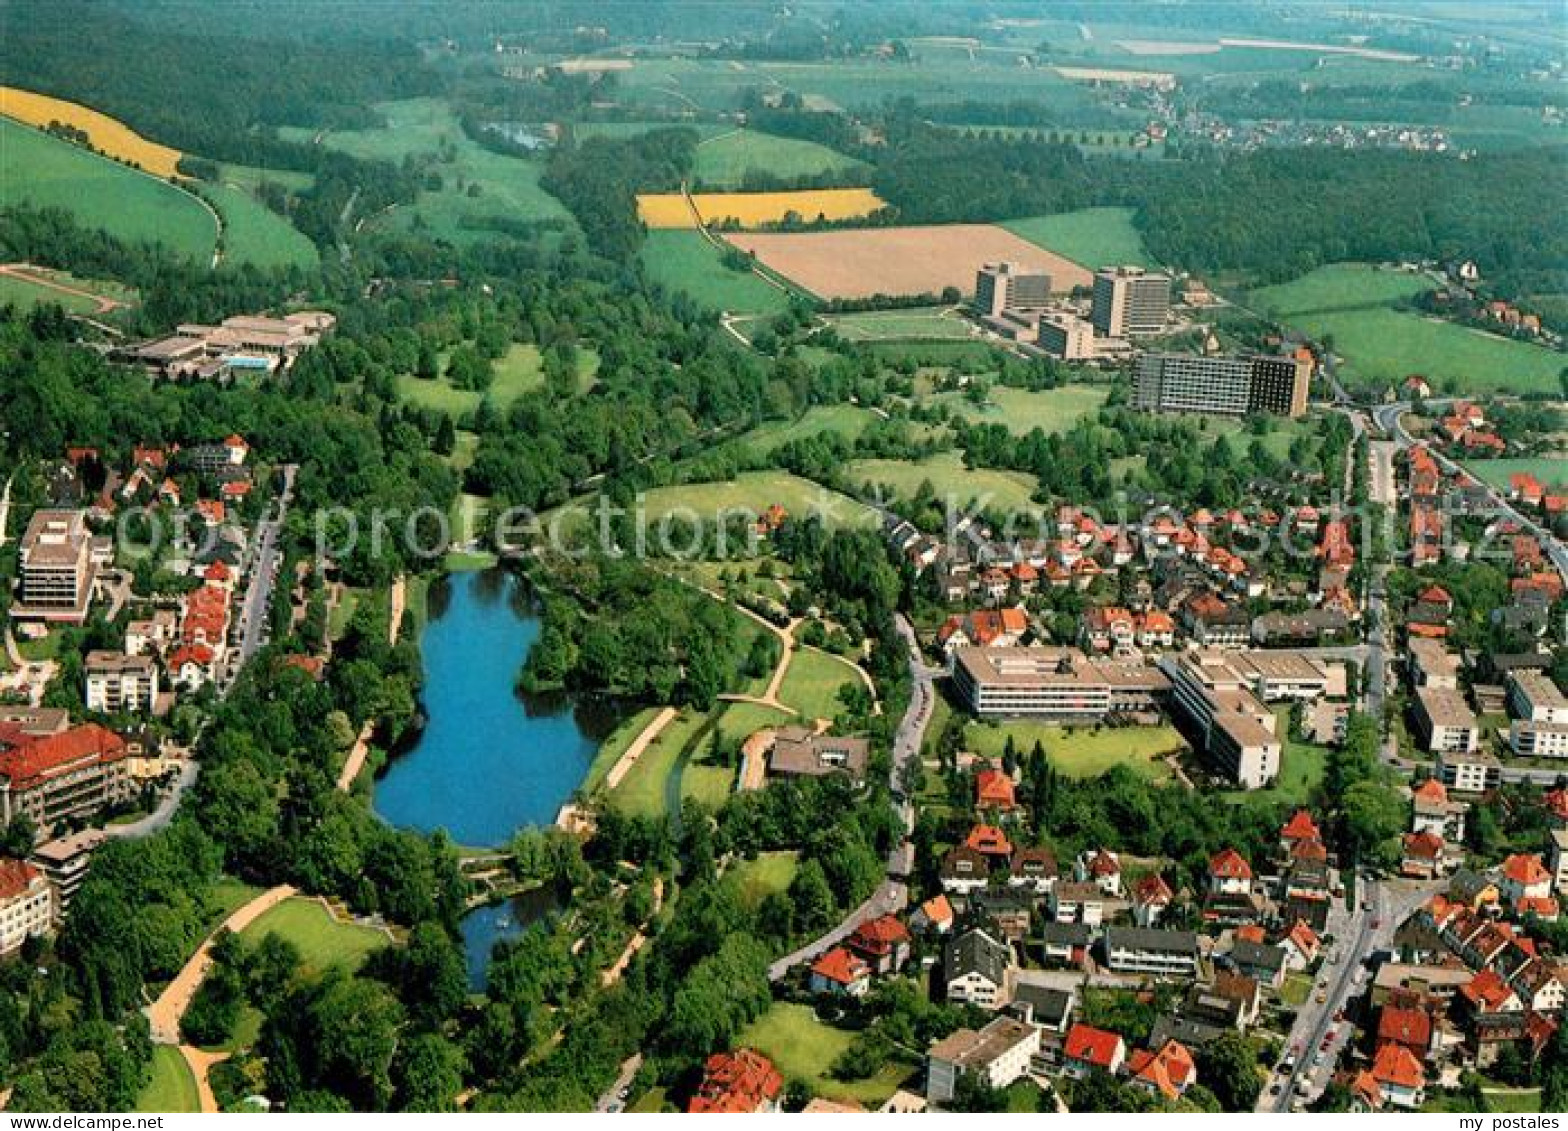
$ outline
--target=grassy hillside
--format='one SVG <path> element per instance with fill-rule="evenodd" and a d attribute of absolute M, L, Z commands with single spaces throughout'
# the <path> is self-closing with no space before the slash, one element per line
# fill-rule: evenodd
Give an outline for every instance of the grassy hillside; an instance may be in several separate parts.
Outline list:
<path fill-rule="evenodd" d="M 162 242 L 177 251 L 203 260 L 211 255 L 216 239 L 216 223 L 200 202 L 174 186 L 8 119 L 0 118 L 0 153 L 4 153 L 4 176 L 0 176 L 0 207 L 21 203 L 42 207 L 60 207 L 72 213 L 84 225 L 103 229 L 129 242 Z"/>
<path fill-rule="evenodd" d="M 319 255 L 314 244 L 283 217 L 269 209 L 247 190 L 234 183 L 204 185 L 203 191 L 213 201 L 225 223 L 225 258 L 230 261 L 264 267 L 290 266 L 313 267 L 319 263 Z"/>
<path fill-rule="evenodd" d="M 421 227 L 432 235 L 459 243 L 479 238 L 497 222 L 555 221 L 573 225 L 566 207 L 539 187 L 540 163 L 486 151 L 466 136 L 449 104 L 437 99 L 415 99 L 379 105 L 378 109 L 387 119 L 385 128 L 327 133 L 321 143 L 362 158 L 398 162 L 415 155 L 447 154 L 448 158 L 434 166 L 442 184 L 437 190 L 422 192 L 413 208 L 399 208 L 373 222 L 403 227 Z M 284 130 L 285 135 L 308 141 L 313 135 L 307 130 Z"/>
<path fill-rule="evenodd" d="M 642 266 L 650 280 L 687 295 L 698 305 L 709 310 L 742 313 L 775 314 L 787 309 L 788 301 L 785 292 L 750 273 L 732 269 L 723 262 L 719 252 L 696 230 L 657 230 L 650 232 L 640 255 Z"/>
<path fill-rule="evenodd" d="M 748 173 L 760 173 L 783 178 L 814 176 L 830 172 L 842 175 L 845 186 L 864 183 L 866 166 L 861 162 L 815 142 L 781 137 L 746 129 L 739 129 L 704 139 L 695 150 L 694 180 L 703 187 L 742 188 Z"/>
<path fill-rule="evenodd" d="M 1438 319 L 1410 309 L 1396 309 L 1396 304 L 1432 287 L 1431 281 L 1421 276 L 1354 263 L 1325 266 L 1291 282 L 1261 289 L 1250 296 L 1250 305 L 1319 339 L 1331 338 L 1334 352 L 1344 358 L 1346 375 L 1354 381 L 1384 384 L 1419 372 L 1440 388 L 1467 391 L 1553 392 L 1559 388 L 1559 374 L 1568 362 L 1568 355 Z"/>
<path fill-rule="evenodd" d="M 1028 241 L 1091 269 L 1110 264 L 1147 265 L 1152 262 L 1139 234 L 1132 222 L 1133 210 L 1124 208 L 1090 208 L 1067 213 L 1037 216 L 1002 222 L 1001 226 Z"/>

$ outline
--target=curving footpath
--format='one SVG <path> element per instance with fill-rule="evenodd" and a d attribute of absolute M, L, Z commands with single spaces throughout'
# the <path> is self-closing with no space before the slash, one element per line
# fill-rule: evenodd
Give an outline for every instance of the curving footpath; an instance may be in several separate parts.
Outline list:
<path fill-rule="evenodd" d="M 225 1053 L 210 1053 L 186 1044 L 180 1038 L 180 1024 L 212 964 L 211 950 L 214 941 L 223 930 L 240 933 L 262 915 L 297 892 L 293 885 L 279 885 L 259 895 L 232 913 L 205 939 L 185 965 L 157 998 L 144 1011 L 149 1021 L 151 1036 L 155 1043 L 176 1046 L 195 1077 L 202 1113 L 216 1113 L 218 1108 L 207 1078 L 212 1065 L 226 1058 Z"/>

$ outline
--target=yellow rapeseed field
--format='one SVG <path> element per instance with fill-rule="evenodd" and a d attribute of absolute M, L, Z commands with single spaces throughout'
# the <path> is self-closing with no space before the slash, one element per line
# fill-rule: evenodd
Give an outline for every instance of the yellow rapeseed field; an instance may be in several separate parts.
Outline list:
<path fill-rule="evenodd" d="M 704 193 L 694 194 L 692 199 L 704 223 L 716 225 L 732 219 L 745 228 L 782 221 L 791 211 L 807 222 L 818 219 L 841 220 L 864 217 L 886 205 L 870 188 L 850 188 L 777 192 Z M 681 194 L 645 194 L 637 196 L 639 216 L 649 228 L 694 228 L 697 220 Z"/>
<path fill-rule="evenodd" d="M 0 86 L 0 114 L 38 128 L 47 127 L 52 121 L 67 124 L 86 133 L 93 147 L 116 159 L 132 163 L 152 174 L 165 178 L 177 175 L 177 165 L 182 155 L 178 150 L 155 143 L 141 136 L 119 121 L 92 109 L 67 101 L 7 86 Z"/>

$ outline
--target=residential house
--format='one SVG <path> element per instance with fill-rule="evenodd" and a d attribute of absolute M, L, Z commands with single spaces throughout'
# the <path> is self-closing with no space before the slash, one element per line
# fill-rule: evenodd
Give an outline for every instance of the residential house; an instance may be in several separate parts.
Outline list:
<path fill-rule="evenodd" d="M 1114 1076 L 1119 1074 L 1126 1060 L 1126 1046 L 1122 1037 L 1118 1034 L 1077 1022 L 1068 1031 L 1063 1044 L 1062 1065 L 1064 1073 L 1075 1078 L 1085 1078 L 1097 1072 Z"/>
<path fill-rule="evenodd" d="M 1279 945 L 1286 953 L 1286 964 L 1289 969 L 1301 971 L 1307 969 L 1318 957 L 1321 952 L 1321 940 L 1312 927 L 1303 921 L 1297 919 L 1279 940 Z"/>
<path fill-rule="evenodd" d="M 1192 977 L 1197 975 L 1200 955 L 1198 937 L 1194 932 L 1138 928 L 1112 928 L 1105 930 L 1103 942 L 1108 968 L 1119 973 L 1140 973 L 1166 977 Z"/>
<path fill-rule="evenodd" d="M 713 1054 L 705 1061 L 703 1078 L 688 1107 L 689 1113 L 723 1113 L 734 1114 L 771 1113 L 780 1111 L 784 1084 L 782 1075 L 768 1058 L 752 1049 L 744 1049 Z"/>
<path fill-rule="evenodd" d="M 1043 924 L 1039 934 L 1046 960 L 1078 968 L 1084 968 L 1094 940 L 1094 933 L 1090 926 L 1080 922 L 1061 922 L 1051 921 Z"/>
<path fill-rule="evenodd" d="M 1276 990 L 1282 985 L 1289 966 L 1286 950 L 1276 945 L 1260 944 L 1242 940 L 1234 943 L 1229 955 L 1229 961 L 1236 971 Z"/>
<path fill-rule="evenodd" d="M 1159 874 L 1151 873 L 1141 879 L 1134 887 L 1132 895 L 1132 915 L 1136 925 L 1145 928 L 1154 928 L 1174 900 L 1174 895 L 1169 886 Z"/>
<path fill-rule="evenodd" d="M 859 924 L 846 940 L 848 948 L 866 962 L 875 974 L 881 975 L 898 972 L 909 959 L 911 936 L 905 925 L 892 915 L 884 915 Z"/>
<path fill-rule="evenodd" d="M 1156 1052 L 1145 1049 L 1135 1050 L 1127 1061 L 1126 1068 L 1131 1086 L 1149 1091 L 1168 1101 L 1178 1101 L 1197 1080 L 1197 1069 L 1192 1055 L 1185 1046 L 1174 1040 L 1167 1040 Z"/>
<path fill-rule="evenodd" d="M 52 928 L 56 914 L 54 894 L 49 880 L 41 870 L 23 860 L 0 856 L 0 960 L 19 950 L 28 938 L 47 934 Z"/>
<path fill-rule="evenodd" d="M 1052 918 L 1059 923 L 1081 922 L 1091 926 L 1097 925 L 1103 920 L 1105 895 L 1098 885 L 1086 882 L 1062 882 L 1054 884 L 1049 893 L 1049 902 Z"/>
<path fill-rule="evenodd" d="M 1058 867 L 1056 859 L 1048 848 L 1021 848 L 1014 853 L 1010 866 L 1009 886 L 1030 891 L 1037 895 L 1047 894 L 1058 879 Z"/>
<path fill-rule="evenodd" d="M 1120 897 L 1122 889 L 1122 873 L 1118 854 L 1105 849 L 1085 850 L 1076 862 L 1075 874 L 1078 881 L 1093 883 L 1107 896 Z"/>
<path fill-rule="evenodd" d="M 957 845 L 944 856 L 939 871 L 939 880 L 945 892 L 952 895 L 966 895 L 985 888 L 988 884 L 991 864 L 989 859 L 979 851 L 966 845 Z"/>
<path fill-rule="evenodd" d="M 1385 1103 L 1410 1110 L 1420 1109 L 1425 1100 L 1425 1074 L 1421 1061 L 1407 1048 L 1398 1044 L 1388 1043 L 1378 1048 L 1370 1074 L 1380 1090 Z"/>
<path fill-rule="evenodd" d="M 813 993 L 857 997 L 864 996 L 869 990 L 872 973 L 871 967 L 859 956 L 842 945 L 829 950 L 813 962 L 810 968 L 809 985 Z"/>
<path fill-rule="evenodd" d="M 947 1002 L 971 1004 L 993 1010 L 1005 1003 L 1013 961 L 1012 950 L 983 930 L 971 929 L 949 941 L 944 952 L 944 973 Z"/>

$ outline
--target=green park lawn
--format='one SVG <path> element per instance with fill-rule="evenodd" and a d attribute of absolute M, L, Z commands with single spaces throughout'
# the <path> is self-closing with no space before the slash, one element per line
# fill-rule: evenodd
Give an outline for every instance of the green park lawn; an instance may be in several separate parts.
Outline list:
<path fill-rule="evenodd" d="M 649 232 L 638 257 L 643 271 L 650 281 L 674 292 L 685 295 L 704 310 L 771 316 L 785 311 L 789 304 L 788 292 L 748 271 L 734 268 L 724 262 L 720 251 L 699 232 L 692 230 L 663 229 Z"/>
<path fill-rule="evenodd" d="M 694 182 L 703 188 L 740 189 L 746 186 L 748 173 L 759 173 L 778 178 L 807 177 L 832 172 L 849 188 L 864 184 L 868 172 L 864 163 L 815 142 L 778 136 L 744 128 L 711 135 L 699 142 L 695 151 Z"/>
<path fill-rule="evenodd" d="M 1037 216 L 1002 222 L 1001 226 L 1028 241 L 1060 255 L 1092 270 L 1105 265 L 1150 265 L 1152 261 L 1133 222 L 1133 209 L 1102 207 L 1055 214 Z"/>
<path fill-rule="evenodd" d="M 400 163 L 408 156 L 448 153 L 450 158 L 433 166 L 441 181 L 440 189 L 421 192 L 413 207 L 399 207 L 372 219 L 374 223 L 420 231 L 456 243 L 482 240 L 488 231 L 514 223 L 545 222 L 571 229 L 576 226 L 565 206 L 538 185 L 543 163 L 497 153 L 483 148 L 466 136 L 451 105 L 439 99 L 413 99 L 377 105 L 387 124 L 379 129 L 327 132 L 321 143 L 365 159 Z M 290 128 L 281 132 L 294 140 L 310 142 L 316 131 Z"/>
<path fill-rule="evenodd" d="M 453 387 L 444 374 L 431 380 L 404 373 L 397 377 L 398 395 L 423 407 L 445 412 L 458 419 L 472 412 L 487 398 L 495 405 L 504 408 L 524 394 L 543 386 L 542 359 L 538 347 L 532 344 L 513 343 L 505 354 L 493 362 L 494 377 L 491 385 L 483 392 Z M 581 378 L 586 385 L 597 366 L 598 358 L 592 351 L 582 350 L 578 355 Z M 471 462 L 473 448 L 468 456 Z"/>
<path fill-rule="evenodd" d="M 831 316 L 828 320 L 840 337 L 849 341 L 866 342 L 913 340 L 964 340 L 975 336 L 974 326 L 948 307 L 930 307 L 877 311 L 870 311 Z"/>
<path fill-rule="evenodd" d="M 644 501 L 650 537 L 657 537 L 659 524 L 665 516 L 683 510 L 689 522 L 694 511 L 698 519 L 711 525 L 723 511 L 748 512 L 760 515 L 776 502 L 797 519 L 819 514 L 827 527 L 870 525 L 875 521 L 873 512 L 853 499 L 788 473 L 779 471 L 743 472 L 732 480 L 687 484 L 653 489 L 645 494 Z M 738 553 L 741 546 L 731 550 Z"/>
<path fill-rule="evenodd" d="M 806 1083 L 815 1094 L 829 1099 L 852 1100 L 874 1110 L 891 1095 L 913 1071 L 908 1064 L 894 1062 L 867 1080 L 838 1081 L 829 1074 L 833 1063 L 856 1040 L 855 1035 L 820 1022 L 809 1005 L 776 1002 L 769 1010 L 741 1032 L 735 1042 L 737 1046 L 754 1048 L 771 1058 L 787 1081 L 797 1080 Z"/>
<path fill-rule="evenodd" d="M 1334 352 L 1343 358 L 1345 376 L 1366 383 L 1387 384 L 1414 373 L 1424 374 L 1436 387 L 1460 391 L 1557 392 L 1565 357 L 1555 351 L 1444 321 L 1413 310 L 1397 309 L 1394 304 L 1432 288 L 1432 282 L 1423 276 L 1375 268 L 1364 264 L 1344 263 L 1320 268 L 1294 281 L 1257 290 L 1247 300 L 1251 307 L 1319 338 L 1332 337 Z"/>
<path fill-rule="evenodd" d="M 235 182 L 201 185 L 201 191 L 213 202 L 224 222 L 224 260 L 266 268 L 295 266 L 308 269 L 319 265 L 319 255 L 315 245 L 286 219 L 267 207 L 248 190 Z"/>
<path fill-rule="evenodd" d="M 177 1047 L 170 1045 L 155 1045 L 152 1050 L 151 1077 L 137 1098 L 135 1110 L 139 1113 L 198 1113 L 201 1107 L 195 1080 Z"/>
<path fill-rule="evenodd" d="M 1010 736 L 1020 757 L 1026 756 L 1037 740 L 1042 742 L 1052 765 L 1065 776 L 1080 779 L 1096 777 L 1121 764 L 1154 782 L 1170 778 L 1171 771 L 1159 758 L 1187 747 L 1179 733 L 1171 726 L 1078 729 L 1024 720 L 997 722 L 970 722 L 965 731 L 965 748 L 990 759 L 1000 758 Z"/>
<path fill-rule="evenodd" d="M 1508 489 L 1510 476 L 1517 473 L 1530 473 L 1548 486 L 1568 486 L 1568 456 L 1480 460 L 1465 463 L 1466 469 L 1487 484 L 1504 490 Z"/>
<path fill-rule="evenodd" d="M 830 432 L 836 432 L 848 439 L 855 439 L 876 420 L 875 414 L 863 407 L 847 404 L 813 405 L 801 417 L 786 421 L 769 421 L 745 433 L 740 439 L 752 450 L 760 454 L 766 454 L 790 442 Z"/>
<path fill-rule="evenodd" d="M 200 200 L 164 181 L 9 119 L 0 117 L 0 153 L 4 154 L 5 175 L 0 177 L 0 208 L 24 203 L 39 207 L 56 207 L 68 211 L 84 226 L 103 229 L 125 242 L 161 242 L 178 253 L 204 261 L 211 256 L 217 236 L 216 224 Z"/>
<path fill-rule="evenodd" d="M 584 793 L 589 793 L 599 786 L 610 769 L 635 739 L 653 720 L 659 713 L 660 708 L 648 707 L 638 711 L 618 725 L 601 744 L 590 765 L 581 787 Z"/>
<path fill-rule="evenodd" d="M 739 859 L 732 864 L 726 873 L 723 882 L 734 890 L 740 903 L 754 912 L 767 896 L 787 891 L 798 869 L 799 853 L 794 851 L 761 852 L 754 860 Z"/>
<path fill-rule="evenodd" d="M 800 712 L 802 719 L 834 719 L 843 708 L 838 694 L 840 688 L 854 684 L 859 678 L 849 664 L 824 652 L 809 648 L 799 648 L 794 652 L 779 693 L 780 700 Z"/>
<path fill-rule="evenodd" d="M 360 925 L 339 923 L 316 899 L 296 897 L 286 900 L 267 911 L 242 931 L 243 937 L 254 943 L 269 934 L 278 934 L 299 948 L 304 966 L 320 971 L 335 965 L 356 968 L 371 953 L 389 944 L 389 939 L 382 931 Z"/>
<path fill-rule="evenodd" d="M 660 818 L 665 815 L 667 784 L 683 750 L 698 734 L 708 719 L 705 713 L 682 710 L 679 716 L 655 738 L 615 789 L 608 794 L 608 800 L 618 811 L 633 816 Z"/>
<path fill-rule="evenodd" d="M 738 702 L 726 705 L 718 724 L 722 743 L 738 745 L 756 731 L 766 728 L 799 724 L 799 719 L 784 712 L 761 704 Z"/>
<path fill-rule="evenodd" d="M 923 482 L 929 481 L 939 498 L 951 497 L 958 506 L 977 500 L 989 508 L 1007 512 L 1034 514 L 1040 509 L 1031 497 L 1037 485 L 1034 477 L 1018 472 L 964 467 L 960 452 L 947 451 L 916 461 L 869 459 L 852 461 L 845 469 L 852 482 L 883 486 L 900 498 L 913 497 Z"/>
<path fill-rule="evenodd" d="M 989 390 L 988 403 L 983 406 L 974 405 L 962 392 L 944 393 L 932 398 L 934 402 L 947 404 L 951 410 L 973 424 L 1003 424 L 1015 435 L 1025 435 L 1036 428 L 1048 433 L 1065 431 L 1079 420 L 1097 412 L 1107 400 L 1109 389 L 1103 386 L 1071 384 L 1055 389 L 1035 391 L 1007 386 L 994 386 Z"/>

